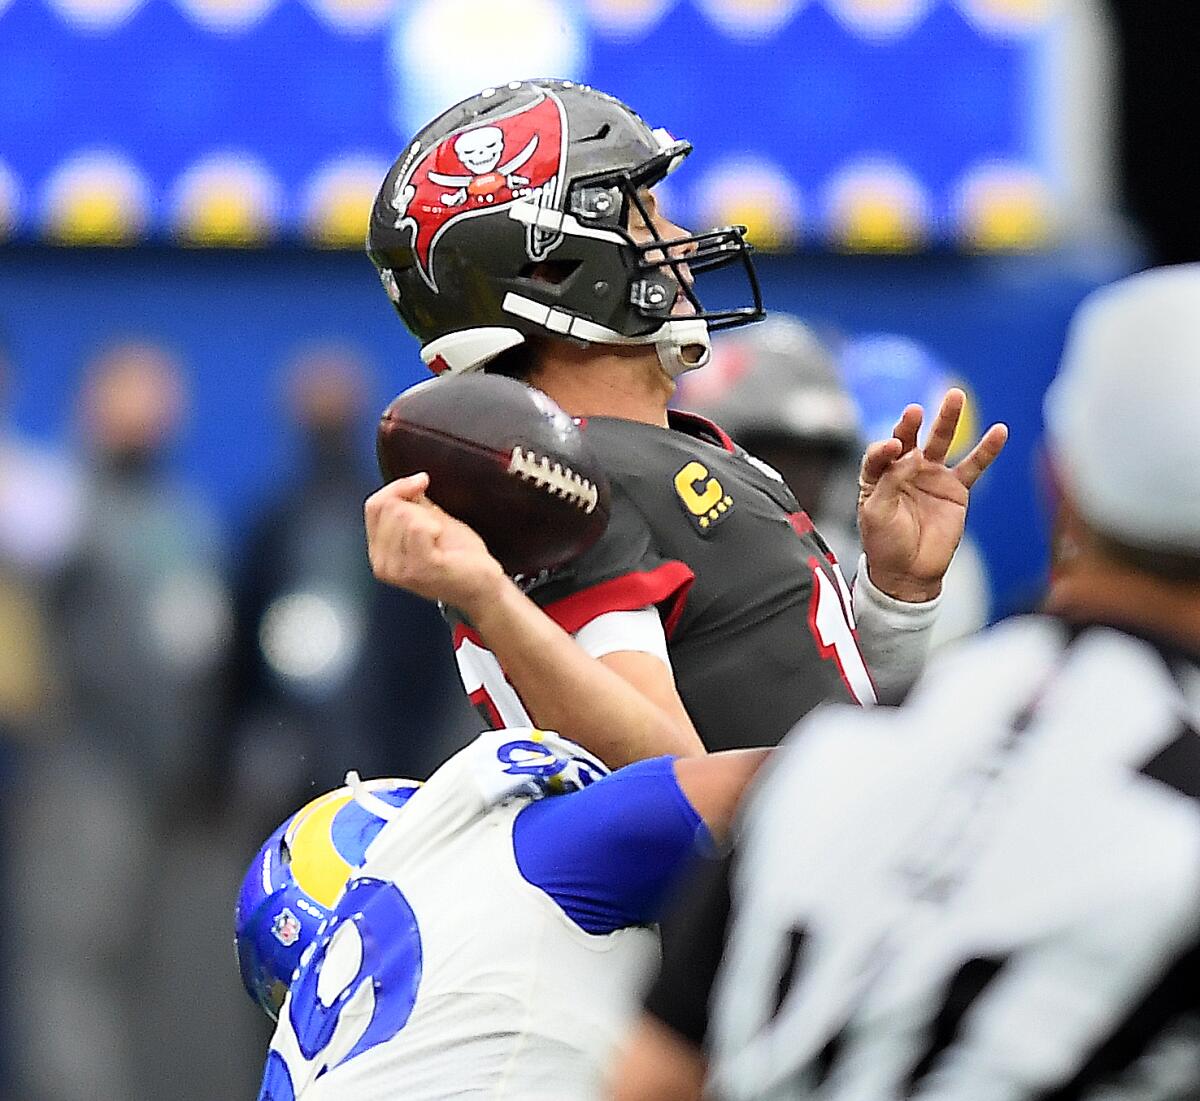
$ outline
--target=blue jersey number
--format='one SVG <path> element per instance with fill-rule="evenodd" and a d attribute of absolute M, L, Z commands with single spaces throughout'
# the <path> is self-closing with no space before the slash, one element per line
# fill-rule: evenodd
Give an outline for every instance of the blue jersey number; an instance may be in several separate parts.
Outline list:
<path fill-rule="evenodd" d="M 414 1007 L 422 971 L 421 941 L 415 914 L 395 884 L 372 878 L 360 878 L 350 883 L 294 981 L 281 1026 L 291 1028 L 305 1062 L 306 1080 L 321 1077 L 325 1072 L 394 1037 L 405 1026 Z M 271 1050 L 258 1101 L 295 1101 L 294 1074 L 277 1050 Z M 343 1009 L 353 1002 L 353 1019 L 362 1022 L 351 1035 L 338 1029 Z M 326 1051 L 336 1037 L 336 1051 Z"/>

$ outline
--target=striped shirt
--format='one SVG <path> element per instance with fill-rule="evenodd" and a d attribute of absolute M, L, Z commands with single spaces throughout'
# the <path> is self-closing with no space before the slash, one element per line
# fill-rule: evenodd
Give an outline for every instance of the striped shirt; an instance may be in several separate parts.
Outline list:
<path fill-rule="evenodd" d="M 711 896 L 667 939 L 663 973 L 648 1001 L 650 1012 L 708 1047 L 715 1096 L 730 1101 L 812 1097 L 828 1101 L 1158 1101 L 1200 1098 L 1200 671 L 1197 657 L 1107 626 L 1072 627 L 1049 617 L 1012 620 L 936 660 L 903 709 L 889 711 L 825 707 L 790 736 L 750 804 L 738 846 L 704 889 Z"/>

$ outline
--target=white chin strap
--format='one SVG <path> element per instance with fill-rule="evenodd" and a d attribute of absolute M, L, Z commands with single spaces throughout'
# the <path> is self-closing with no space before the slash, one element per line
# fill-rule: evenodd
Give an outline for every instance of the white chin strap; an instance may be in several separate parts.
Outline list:
<path fill-rule="evenodd" d="M 573 316 L 510 292 L 504 299 L 504 309 L 539 325 L 553 335 L 571 337 L 592 344 L 635 346 L 653 345 L 663 369 L 674 379 L 682 373 L 706 365 L 711 357 L 711 338 L 705 321 L 694 318 L 679 318 L 666 321 L 651 333 L 630 337 L 585 319 Z M 482 327 L 449 334 L 421 347 L 421 358 L 435 374 L 458 374 L 481 369 L 497 355 L 523 342 L 525 338 L 519 330 L 505 327 Z"/>

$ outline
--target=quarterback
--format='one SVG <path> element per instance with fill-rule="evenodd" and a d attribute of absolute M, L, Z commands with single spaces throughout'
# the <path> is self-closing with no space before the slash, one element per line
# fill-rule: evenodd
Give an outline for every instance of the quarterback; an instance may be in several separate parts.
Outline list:
<path fill-rule="evenodd" d="M 864 555 L 852 585 L 780 476 L 706 420 L 668 409 L 678 376 L 709 361 L 710 332 L 759 320 L 764 312 L 744 226 L 688 234 L 660 209 L 653 188 L 684 162 L 692 146 L 648 125 L 627 106 L 602 92 L 565 81 L 537 80 L 490 88 L 450 109 L 416 135 L 384 179 L 369 222 L 368 250 L 390 299 L 421 345 L 421 357 L 436 375 L 482 370 L 509 375 L 541 390 L 579 420 L 612 485 L 612 514 L 605 536 L 569 566 L 545 576 L 507 578 L 472 533 L 427 501 L 422 477 L 395 481 L 367 501 L 369 552 L 376 577 L 444 603 L 464 686 L 491 726 L 548 726 L 583 744 L 602 725 L 716 746 L 774 745 L 796 721 L 824 699 L 867 704 L 902 692 L 921 668 L 947 567 L 963 532 L 969 489 L 1002 449 L 1007 431 L 997 424 L 953 468 L 944 461 L 962 409 L 962 391 L 948 391 L 923 448 L 916 443 L 924 412 L 918 405 L 903 410 L 892 438 L 870 445 L 861 466 L 859 519 Z M 743 274 L 746 305 L 706 310 L 697 287 L 712 269 L 730 264 Z"/>
<path fill-rule="evenodd" d="M 656 921 L 665 896 L 692 859 L 724 831 L 744 787 L 762 761 L 762 751 L 645 759 L 610 773 L 599 758 L 551 733 L 528 729 L 488 731 L 438 769 L 428 781 L 358 781 L 309 803 L 268 839 L 245 876 L 236 913 L 239 962 L 247 989 L 276 1022 L 259 1101 L 424 1101 L 459 1097 L 572 1099 L 597 1097 L 614 1048 L 658 959 Z"/>

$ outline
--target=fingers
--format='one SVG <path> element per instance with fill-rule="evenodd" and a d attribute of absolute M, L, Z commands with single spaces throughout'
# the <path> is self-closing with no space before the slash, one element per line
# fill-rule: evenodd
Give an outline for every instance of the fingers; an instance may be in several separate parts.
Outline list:
<path fill-rule="evenodd" d="M 981 475 L 1000 454 L 1008 438 L 1009 431 L 1006 425 L 999 423 L 991 426 L 972 450 L 953 470 L 959 480 L 967 489 L 971 488 Z"/>
<path fill-rule="evenodd" d="M 954 387 L 947 390 L 934 421 L 927 441 L 923 450 L 926 458 L 932 462 L 943 463 L 953 441 L 965 405 L 966 395 L 961 389 Z"/>
<path fill-rule="evenodd" d="M 866 451 L 860 471 L 860 487 L 874 485 L 890 465 L 903 455 L 916 448 L 917 439 L 924 415 L 923 408 L 917 404 L 909 404 L 895 425 L 892 438 L 870 444 Z"/>
<path fill-rule="evenodd" d="M 904 454 L 916 447 L 918 434 L 924 418 L 924 409 L 918 404 L 910 404 L 904 410 L 893 431 L 893 437 L 901 441 L 902 447 L 900 454 Z"/>
<path fill-rule="evenodd" d="M 904 444 L 899 438 L 893 437 L 886 440 L 873 443 L 866 449 L 860 471 L 860 486 L 866 487 L 875 485 L 884 472 L 904 453 Z"/>

